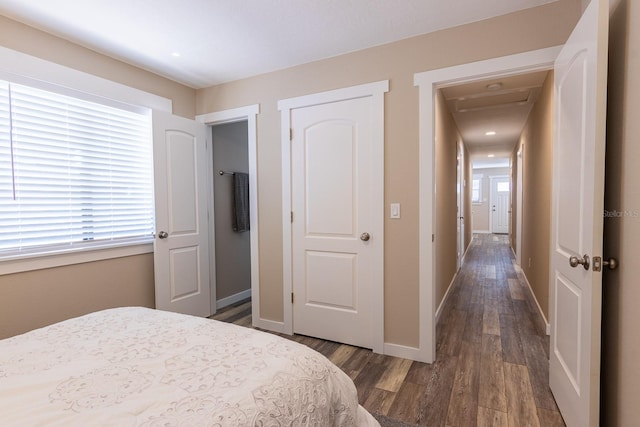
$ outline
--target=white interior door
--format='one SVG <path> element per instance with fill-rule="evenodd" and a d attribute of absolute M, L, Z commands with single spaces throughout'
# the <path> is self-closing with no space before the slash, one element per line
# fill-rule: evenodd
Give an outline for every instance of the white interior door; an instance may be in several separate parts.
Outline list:
<path fill-rule="evenodd" d="M 202 124 L 166 113 L 154 111 L 153 118 L 156 235 L 154 249 L 155 292 L 156 308 L 204 317 L 211 315 L 209 268 L 208 188 L 208 178 L 206 126 Z"/>
<path fill-rule="evenodd" d="M 602 273 L 594 270 L 593 257 L 602 255 L 605 139 L 607 66 L 608 0 L 592 0 L 557 59 L 555 65 L 556 116 L 554 149 L 552 237 L 551 252 L 551 308 L 550 385 L 567 426 L 597 426 L 599 422 L 599 410 Z M 570 257 L 575 257 L 574 268 L 570 264 Z M 591 263 L 575 264 L 585 261 L 588 256 Z"/>
<path fill-rule="evenodd" d="M 510 193 L 510 181 L 508 177 L 491 177 L 491 190 L 490 198 L 491 220 L 491 232 L 503 234 L 509 233 L 509 215 Z"/>
<path fill-rule="evenodd" d="M 372 266 L 382 262 L 378 242 L 382 239 L 372 229 L 374 215 L 383 206 L 372 206 L 372 97 L 365 97 L 293 109 L 291 113 L 292 140 L 291 144 L 293 221 L 292 230 L 293 330 L 297 333 L 368 348 L 372 348 L 373 331 L 372 316 Z"/>
<path fill-rule="evenodd" d="M 457 197 L 457 212 L 456 216 L 457 242 L 457 269 L 460 269 L 463 259 L 465 249 L 464 244 L 465 243 L 464 236 L 465 232 L 464 227 L 464 196 L 465 198 L 464 189 L 464 148 L 461 141 L 458 141 L 457 146 L 457 181 L 456 185 Z"/>

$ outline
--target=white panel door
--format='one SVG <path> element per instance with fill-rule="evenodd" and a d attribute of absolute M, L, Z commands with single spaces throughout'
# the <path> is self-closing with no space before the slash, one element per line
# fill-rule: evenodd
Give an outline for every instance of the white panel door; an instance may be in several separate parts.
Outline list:
<path fill-rule="evenodd" d="M 154 111 L 153 120 L 156 234 L 154 249 L 155 292 L 156 308 L 164 310 L 205 317 L 212 314 L 210 296 L 208 235 L 209 231 L 207 210 L 208 202 L 208 175 L 206 145 L 206 126 L 197 122 L 168 114 Z"/>
<path fill-rule="evenodd" d="M 491 203 L 491 229 L 492 233 L 497 233 L 504 234 L 509 233 L 510 187 L 510 181 L 508 177 L 491 177 L 491 193 L 490 197 Z"/>
<path fill-rule="evenodd" d="M 462 141 L 457 141 L 457 181 L 456 183 L 457 199 L 456 228 L 457 234 L 457 252 L 456 261 L 457 269 L 460 269 L 463 259 L 465 249 L 464 242 L 465 244 L 464 236 L 465 232 L 464 227 L 464 201 L 465 197 L 464 158 L 464 147 Z"/>
<path fill-rule="evenodd" d="M 593 256 L 602 256 L 606 102 L 607 66 L 608 0 L 592 0 L 557 59 L 555 65 L 555 123 L 551 265 L 551 298 L 550 385 L 567 426 L 589 427 L 599 425 L 600 350 L 602 287 L 602 272 L 594 271 Z M 570 265 L 570 257 L 574 257 L 574 266 Z"/>
<path fill-rule="evenodd" d="M 371 266 L 376 262 L 374 246 L 378 236 L 371 234 L 372 216 L 379 206 L 372 207 L 371 184 L 372 97 L 366 97 L 294 109 L 291 112 L 292 136 L 292 193 L 293 219 L 292 230 L 293 324 L 294 332 L 307 335 L 368 348 L 372 347 L 372 319 Z"/>

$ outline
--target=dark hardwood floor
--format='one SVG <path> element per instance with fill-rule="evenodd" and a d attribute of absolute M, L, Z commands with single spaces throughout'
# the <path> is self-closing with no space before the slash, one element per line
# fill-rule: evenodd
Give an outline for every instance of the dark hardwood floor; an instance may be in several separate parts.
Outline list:
<path fill-rule="evenodd" d="M 284 337 L 300 342 L 322 353 L 351 377 L 356 385 L 360 402 L 367 410 L 411 424 L 430 426 L 460 427 L 465 426 L 539 426 L 546 427 L 565 426 L 548 386 L 548 365 L 549 339 L 545 332 L 545 326 L 527 286 L 514 264 L 513 255 L 505 235 L 474 235 L 463 265 L 450 291 L 437 328 L 437 360 L 432 365 L 373 353 L 369 350 L 298 335 Z M 247 301 L 221 310 L 211 318 L 251 327 L 251 302 Z"/>

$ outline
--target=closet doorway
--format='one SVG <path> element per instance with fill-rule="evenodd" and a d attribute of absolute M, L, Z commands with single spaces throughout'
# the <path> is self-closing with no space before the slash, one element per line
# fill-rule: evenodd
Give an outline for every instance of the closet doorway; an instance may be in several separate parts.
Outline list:
<path fill-rule="evenodd" d="M 257 171 L 257 117 L 260 109 L 258 104 L 204 114 L 195 117 L 197 121 L 208 126 L 207 139 L 210 181 L 209 186 L 208 208 L 210 227 L 210 250 L 211 304 L 214 314 L 217 309 L 248 297 L 252 299 L 252 325 L 268 329 L 272 322 L 262 319 L 260 315 L 259 284 L 259 249 Z M 248 171 L 249 201 L 249 231 L 240 233 L 247 235 L 241 237 L 249 240 L 249 253 L 243 250 L 241 255 L 233 259 L 231 264 L 241 263 L 241 268 L 249 272 L 249 288 L 242 290 L 234 290 L 233 284 L 227 287 L 217 278 L 224 276 L 224 271 L 219 277 L 217 270 L 224 267 L 219 255 L 232 251 L 222 244 L 223 237 L 219 238 L 216 223 L 217 217 L 221 217 L 220 221 L 221 234 L 234 233 L 229 213 L 223 213 L 224 208 L 230 213 L 231 208 L 227 205 L 233 201 L 227 189 L 226 201 L 223 194 L 214 193 L 214 186 L 219 182 L 228 189 L 233 184 L 233 175 L 225 175 L 224 172 L 235 172 Z M 233 133 L 234 124 L 244 129 L 244 134 L 234 139 L 246 152 L 237 168 L 235 163 L 225 163 L 224 156 L 214 156 L 214 145 L 219 140 L 223 140 L 229 132 Z M 228 219 L 225 226 L 225 215 Z M 222 169 L 224 175 L 219 175 Z M 244 171 L 240 165 L 244 166 Z"/>
<path fill-rule="evenodd" d="M 212 137 L 213 184 L 214 206 L 213 225 L 214 229 L 216 301 L 215 308 L 219 309 L 251 297 L 251 257 L 249 215 L 249 191 L 248 176 L 249 172 L 248 151 L 248 122 L 243 120 L 234 122 L 219 124 L 210 127 Z"/>

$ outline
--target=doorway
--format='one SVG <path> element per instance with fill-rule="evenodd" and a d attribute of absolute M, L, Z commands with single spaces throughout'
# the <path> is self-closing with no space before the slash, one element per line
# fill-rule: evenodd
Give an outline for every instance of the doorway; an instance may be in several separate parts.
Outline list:
<path fill-rule="evenodd" d="M 248 172 L 249 196 L 250 284 L 250 293 L 252 301 L 252 325 L 258 327 L 266 329 L 273 329 L 272 321 L 262 319 L 260 315 L 259 268 L 259 237 L 258 214 L 257 177 L 257 115 L 260 109 L 258 104 L 243 107 L 200 115 L 195 120 L 211 127 L 238 122 L 245 122 Z M 216 272 L 215 227 L 210 226 L 210 260 L 209 264 L 211 281 L 211 306 L 214 312 L 218 304 L 216 280 Z M 219 174 L 220 170 L 233 173 L 233 170 L 223 169 L 214 170 L 212 144 L 213 130 L 210 129 L 208 137 L 209 152 L 208 150 L 210 184 L 208 201 L 209 211 L 214 213 L 214 218 L 208 218 L 212 224 L 215 220 L 215 205 L 213 184 L 214 174 Z M 219 178 L 231 178 L 223 175 Z"/>
<path fill-rule="evenodd" d="M 251 214 L 248 208 L 248 182 L 246 178 L 249 172 L 248 155 L 248 124 L 246 120 L 211 125 L 212 143 L 214 213 L 213 223 L 215 252 L 214 250 L 216 295 L 215 310 L 219 309 L 251 297 L 251 263 L 250 236 L 251 232 L 247 218 Z"/>
<path fill-rule="evenodd" d="M 491 177 L 490 207 L 491 205 L 490 214 L 491 232 L 495 234 L 509 234 L 510 218 L 510 178 L 507 176 L 502 176 L 500 177 Z"/>

